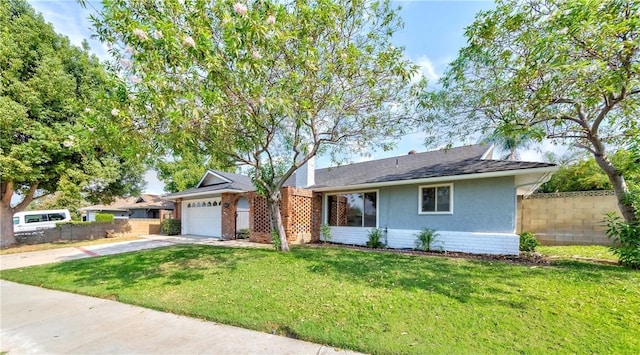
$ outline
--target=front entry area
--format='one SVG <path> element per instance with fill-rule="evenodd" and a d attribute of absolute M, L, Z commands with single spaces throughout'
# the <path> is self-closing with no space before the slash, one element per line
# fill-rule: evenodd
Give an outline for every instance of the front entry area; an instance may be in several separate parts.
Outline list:
<path fill-rule="evenodd" d="M 200 236 L 217 237 L 222 237 L 222 228 L 221 217 L 222 206 L 221 197 L 213 197 L 204 199 L 190 200 L 182 201 L 182 234 L 187 234 Z"/>

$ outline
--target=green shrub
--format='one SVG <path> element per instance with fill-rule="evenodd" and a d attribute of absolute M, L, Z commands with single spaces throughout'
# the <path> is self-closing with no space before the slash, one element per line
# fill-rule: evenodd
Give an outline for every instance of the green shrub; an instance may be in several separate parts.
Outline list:
<path fill-rule="evenodd" d="M 368 234 L 368 241 L 366 242 L 366 246 L 372 248 L 382 248 L 386 246 L 382 240 L 382 237 L 383 233 L 381 229 L 377 228 L 373 228 L 375 229 L 370 230 Z"/>
<path fill-rule="evenodd" d="M 417 249 L 425 251 L 431 251 L 431 245 L 435 239 L 438 235 L 435 230 L 428 228 L 423 228 L 419 233 L 414 236 L 416 236 L 416 240 L 415 244 Z"/>
<path fill-rule="evenodd" d="M 237 239 L 244 239 L 249 238 L 249 229 L 247 228 L 241 228 L 237 233 Z"/>
<path fill-rule="evenodd" d="M 618 258 L 622 265 L 635 269 L 640 269 L 640 222 L 637 221 L 628 223 L 615 213 L 611 212 L 605 216 L 605 220 L 607 228 L 607 237 L 613 240 L 614 244 L 610 249 Z"/>
<path fill-rule="evenodd" d="M 113 214 L 103 213 L 99 213 L 95 215 L 95 221 L 99 223 L 108 223 L 113 222 L 114 218 L 114 216 Z"/>
<path fill-rule="evenodd" d="M 161 221 L 160 226 L 161 233 L 168 235 L 177 235 L 181 233 L 181 221 L 176 219 L 165 219 Z"/>
<path fill-rule="evenodd" d="M 520 235 L 520 245 L 519 247 L 520 251 L 529 252 L 533 252 L 540 244 L 535 238 L 534 234 L 530 232 L 522 232 Z"/>
<path fill-rule="evenodd" d="M 331 233 L 331 229 L 329 225 L 325 223 L 321 225 L 321 233 L 322 239 L 326 244 L 326 242 L 331 240 L 332 236 Z"/>

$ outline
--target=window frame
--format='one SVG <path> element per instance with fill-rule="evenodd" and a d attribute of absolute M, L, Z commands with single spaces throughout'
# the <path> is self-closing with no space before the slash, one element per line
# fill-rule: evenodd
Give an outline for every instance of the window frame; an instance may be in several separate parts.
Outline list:
<path fill-rule="evenodd" d="M 438 184 L 422 185 L 418 187 L 418 215 L 452 215 L 454 212 L 454 183 L 445 183 L 443 184 Z M 423 205 L 422 207 L 423 199 L 423 190 L 426 188 L 435 188 L 436 194 L 436 200 L 435 205 L 437 209 L 437 187 L 449 187 L 449 211 L 423 211 Z"/>
<path fill-rule="evenodd" d="M 371 190 L 366 190 L 344 191 L 328 193 L 324 194 L 324 206 L 323 210 L 324 214 L 323 223 L 329 225 L 330 227 L 347 228 L 379 228 L 379 201 L 380 196 L 379 189 L 375 189 Z M 375 193 L 376 197 L 376 222 L 374 227 L 364 226 L 364 216 L 365 206 L 363 205 L 362 208 L 363 213 L 362 224 L 361 226 L 333 226 L 329 224 L 329 200 L 330 196 L 342 195 L 351 194 L 362 194 L 362 199 L 364 204 L 364 193 Z"/>

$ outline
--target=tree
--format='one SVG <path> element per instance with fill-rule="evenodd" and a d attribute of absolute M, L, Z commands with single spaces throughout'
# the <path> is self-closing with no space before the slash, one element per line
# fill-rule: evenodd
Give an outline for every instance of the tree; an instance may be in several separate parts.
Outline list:
<path fill-rule="evenodd" d="M 604 190 L 610 190 L 612 187 L 610 182 L 606 175 L 598 165 L 593 157 L 582 160 L 562 166 L 551 178 L 548 182 L 544 183 L 538 190 L 540 192 L 562 192 L 581 191 Z M 624 150 L 619 150 L 610 155 L 610 159 L 615 166 L 619 168 L 626 178 L 630 191 L 640 192 L 640 171 L 637 167 L 638 164 L 630 151 Z"/>
<path fill-rule="evenodd" d="M 427 103 L 436 105 L 447 115 L 440 115 L 441 121 L 450 127 L 453 123 L 462 132 L 482 131 L 499 125 L 515 132 L 522 131 L 529 132 L 540 139 L 544 137 L 580 147 L 591 153 L 599 167 L 605 172 L 616 193 L 620 210 L 626 221 L 636 219 L 636 210 L 629 201 L 629 190 L 623 174 L 612 162 L 608 154 L 609 146 L 624 148 L 638 140 L 640 117 L 639 101 L 640 87 L 640 2 L 631 0 L 593 1 L 531 0 L 525 1 L 499 0 L 495 9 L 479 13 L 474 22 L 466 31 L 468 42 L 442 78 L 443 91 L 427 94 Z"/>
<path fill-rule="evenodd" d="M 224 1 L 163 1 L 159 2 L 105 1 L 101 15 L 93 18 L 98 36 L 111 45 L 113 54 L 117 57 L 136 99 L 126 109 L 144 123 L 140 126 L 155 136 L 160 144 L 176 152 L 196 146 L 203 147 L 209 156 L 226 156 L 251 168 L 253 181 L 259 193 L 266 198 L 271 218 L 271 227 L 281 241 L 282 251 L 289 248 L 279 208 L 281 187 L 296 170 L 321 151 L 335 158 L 345 152 L 352 154 L 373 147 L 387 148 L 414 123 L 415 97 L 423 83 L 411 85 L 411 78 L 418 69 L 404 57 L 402 49 L 392 46 L 389 39 L 401 25 L 396 11 L 390 8 L 388 2 L 357 0 L 277 1 L 273 0 L 242 2 Z"/>
<path fill-rule="evenodd" d="M 172 193 L 195 187 L 208 169 L 227 170 L 232 166 L 231 162 L 222 162 L 216 161 L 201 154 L 182 151 L 179 156 L 168 159 L 161 157 L 152 164 L 158 173 L 158 177 L 165 185 L 164 191 Z"/>
<path fill-rule="evenodd" d="M 513 131 L 504 127 L 497 127 L 484 141 L 495 144 L 500 149 L 504 151 L 508 151 L 508 155 L 504 159 L 513 161 L 518 158 L 518 149 L 529 147 L 529 144 L 535 139 L 527 132 L 517 131 Z"/>
<path fill-rule="evenodd" d="M 71 45 L 67 38 L 57 35 L 51 26 L 26 3 L 21 0 L 1 1 L 0 4 L 0 120 L 0 246 L 6 246 L 15 243 L 12 219 L 14 213 L 25 209 L 33 200 L 63 189 L 70 191 L 79 187 L 81 195 L 91 201 L 108 200 L 111 196 L 125 194 L 140 188 L 143 169 L 135 157 L 135 149 L 129 143 L 140 139 L 126 139 L 126 130 L 112 118 L 118 113 L 107 106 L 121 93 L 95 56 L 89 56 L 86 41 L 82 49 Z M 18 203 L 12 206 L 12 200 Z"/>

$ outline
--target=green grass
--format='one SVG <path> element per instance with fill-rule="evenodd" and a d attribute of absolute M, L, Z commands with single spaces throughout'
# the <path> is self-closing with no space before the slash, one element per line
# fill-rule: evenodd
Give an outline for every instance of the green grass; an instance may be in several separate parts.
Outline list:
<path fill-rule="evenodd" d="M 9 280 L 117 300 L 123 302 L 267 332 L 275 332 L 323 344 L 372 353 L 635 353 L 640 346 L 640 273 L 617 266 L 571 261 L 560 261 L 550 266 L 535 266 L 473 260 L 414 256 L 331 248 L 295 248 L 289 253 L 279 253 L 271 250 L 239 249 L 190 245 L 142 251 L 133 253 L 71 261 L 58 264 L 3 271 L 1 277 Z"/>
<path fill-rule="evenodd" d="M 571 246 L 541 246 L 537 248 L 537 251 L 544 255 L 552 257 L 568 259 L 572 259 L 587 258 L 613 261 L 617 261 L 618 259 L 610 250 L 608 246 L 581 246 L 573 245 Z"/>

